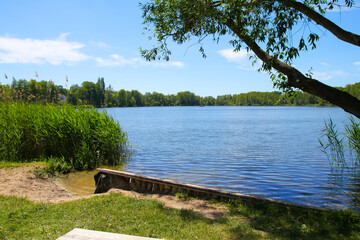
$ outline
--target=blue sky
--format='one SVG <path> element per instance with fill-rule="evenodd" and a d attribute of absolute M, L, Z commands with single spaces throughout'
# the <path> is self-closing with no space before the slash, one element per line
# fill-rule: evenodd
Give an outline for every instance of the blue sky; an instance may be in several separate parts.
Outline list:
<path fill-rule="evenodd" d="M 246 51 L 234 54 L 226 38 L 216 44 L 209 40 L 203 43 L 208 57 L 204 60 L 198 52 L 198 46 L 184 45 L 170 45 L 173 54 L 169 62 L 146 62 L 140 57 L 139 47 L 149 48 L 155 44 L 144 35 L 140 9 L 137 1 L 101 0 L 14 0 L 0 2 L 0 59 L 0 83 L 9 84 L 12 78 L 23 79 L 51 80 L 58 84 L 69 87 L 73 84 L 80 84 L 84 81 L 96 82 L 98 77 L 104 77 L 107 87 L 110 83 L 114 90 L 138 90 L 143 93 L 156 91 L 166 94 L 171 94 L 187 90 L 191 91 L 201 96 L 215 96 L 225 94 L 233 94 L 254 91 L 273 91 L 272 83 L 268 75 L 256 71 L 248 60 Z M 333 37 L 331 33 L 321 30 L 321 39 L 316 50 L 305 53 L 293 64 L 304 72 L 312 68 L 315 77 L 331 86 L 342 86 L 360 81 L 360 48 L 343 42 Z M 329 18 L 348 30 L 360 34 L 360 8 L 355 8 L 349 11 L 334 11 L 327 14 Z M 65 81 L 67 75 L 69 82 Z M 38 78 L 34 75 L 38 72 Z M 311 28 L 317 29 L 316 25 Z"/>

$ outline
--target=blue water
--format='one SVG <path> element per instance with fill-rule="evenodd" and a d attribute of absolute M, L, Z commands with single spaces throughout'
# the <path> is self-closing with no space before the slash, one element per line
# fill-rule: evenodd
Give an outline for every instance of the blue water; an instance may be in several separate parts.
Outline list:
<path fill-rule="evenodd" d="M 105 110 L 127 131 L 129 140 L 135 153 L 126 164 L 125 170 L 137 174 L 168 179 L 180 182 L 206 186 L 228 191 L 259 196 L 307 205 L 336 208 L 341 207 L 349 207 L 351 198 L 346 191 L 353 183 L 346 177 L 342 179 L 331 171 L 328 158 L 321 150 L 319 141 L 325 120 L 331 118 L 339 127 L 348 121 L 349 114 L 338 108 L 304 107 L 150 107 L 146 108 L 110 108 Z"/>

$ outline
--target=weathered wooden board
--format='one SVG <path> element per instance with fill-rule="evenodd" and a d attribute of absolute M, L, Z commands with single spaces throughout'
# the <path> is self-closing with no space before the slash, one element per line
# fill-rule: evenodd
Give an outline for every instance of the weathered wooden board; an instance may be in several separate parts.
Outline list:
<path fill-rule="evenodd" d="M 150 177 L 135 174 L 126 172 L 107 169 L 98 168 L 99 173 L 104 173 L 109 175 L 113 175 L 123 177 L 123 180 L 128 184 L 131 189 L 133 183 L 134 186 L 136 184 L 138 188 L 145 186 L 146 183 L 151 183 L 150 186 L 151 186 L 150 191 L 158 190 L 157 191 L 165 191 L 166 186 L 171 187 L 175 189 L 179 192 L 186 190 L 195 192 L 199 194 L 220 196 L 221 197 L 234 199 L 235 198 L 253 198 L 260 199 L 260 198 L 237 193 L 233 193 L 216 189 L 196 185 L 180 183 L 169 180 Z M 113 186 L 115 181 L 112 181 Z M 119 185 L 118 188 L 122 188 Z M 145 188 L 141 189 L 145 191 Z M 134 188 L 130 190 L 135 190 Z M 166 189 L 170 190 L 169 188 Z"/>
<path fill-rule="evenodd" d="M 236 200 L 247 201 L 272 202 L 278 204 L 290 205 L 296 207 L 305 208 L 316 208 L 292 203 L 288 203 L 276 200 L 263 198 L 260 197 L 230 192 L 220 190 L 206 187 L 189 184 L 180 183 L 168 180 L 144 176 L 126 172 L 107 169 L 98 168 L 98 173 L 94 175 L 96 187 L 95 193 L 102 193 L 107 191 L 112 188 L 117 188 L 142 192 L 155 193 L 173 195 L 178 192 L 185 192 L 189 196 L 212 199 L 218 199 L 224 201 Z"/>
<path fill-rule="evenodd" d="M 150 238 L 134 236 L 121 234 L 97 231 L 82 229 L 81 229 L 76 228 L 71 231 L 65 235 L 57 239 L 58 240 L 155 240 L 154 238 Z"/>

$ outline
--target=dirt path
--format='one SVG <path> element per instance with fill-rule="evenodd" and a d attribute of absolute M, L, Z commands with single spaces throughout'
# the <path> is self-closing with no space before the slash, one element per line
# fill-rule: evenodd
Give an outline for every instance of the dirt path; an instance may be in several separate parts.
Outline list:
<path fill-rule="evenodd" d="M 10 196 L 23 197 L 35 202 L 57 203 L 93 197 L 98 195 L 93 194 L 86 196 L 78 196 L 65 190 L 58 182 L 57 179 L 49 178 L 37 178 L 34 173 L 34 171 L 41 170 L 42 167 L 27 166 L 25 167 L 4 168 L 0 169 L 0 195 Z M 116 189 L 112 189 L 107 193 L 104 194 L 119 193 L 128 196 L 140 199 L 155 199 L 163 203 L 165 207 L 180 209 L 189 209 L 199 213 L 204 216 L 210 219 L 218 218 L 227 212 L 227 207 L 212 204 L 206 201 L 194 199 L 186 201 L 173 196 L 154 194 L 146 194 Z"/>

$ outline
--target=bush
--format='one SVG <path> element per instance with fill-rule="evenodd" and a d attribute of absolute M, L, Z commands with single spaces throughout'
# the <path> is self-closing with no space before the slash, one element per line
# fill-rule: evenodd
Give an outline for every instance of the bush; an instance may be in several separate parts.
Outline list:
<path fill-rule="evenodd" d="M 77 170 L 92 169 L 100 165 L 118 165 L 127 155 L 128 143 L 126 134 L 120 127 L 119 123 L 115 122 L 106 112 L 98 112 L 95 108 L 77 107 L 66 105 L 50 105 L 15 103 L 0 103 L 0 160 L 11 162 L 29 162 L 38 159 L 49 159 L 52 166 L 61 166 L 62 169 L 73 169 Z M 59 160 L 54 163 L 54 159 Z"/>

